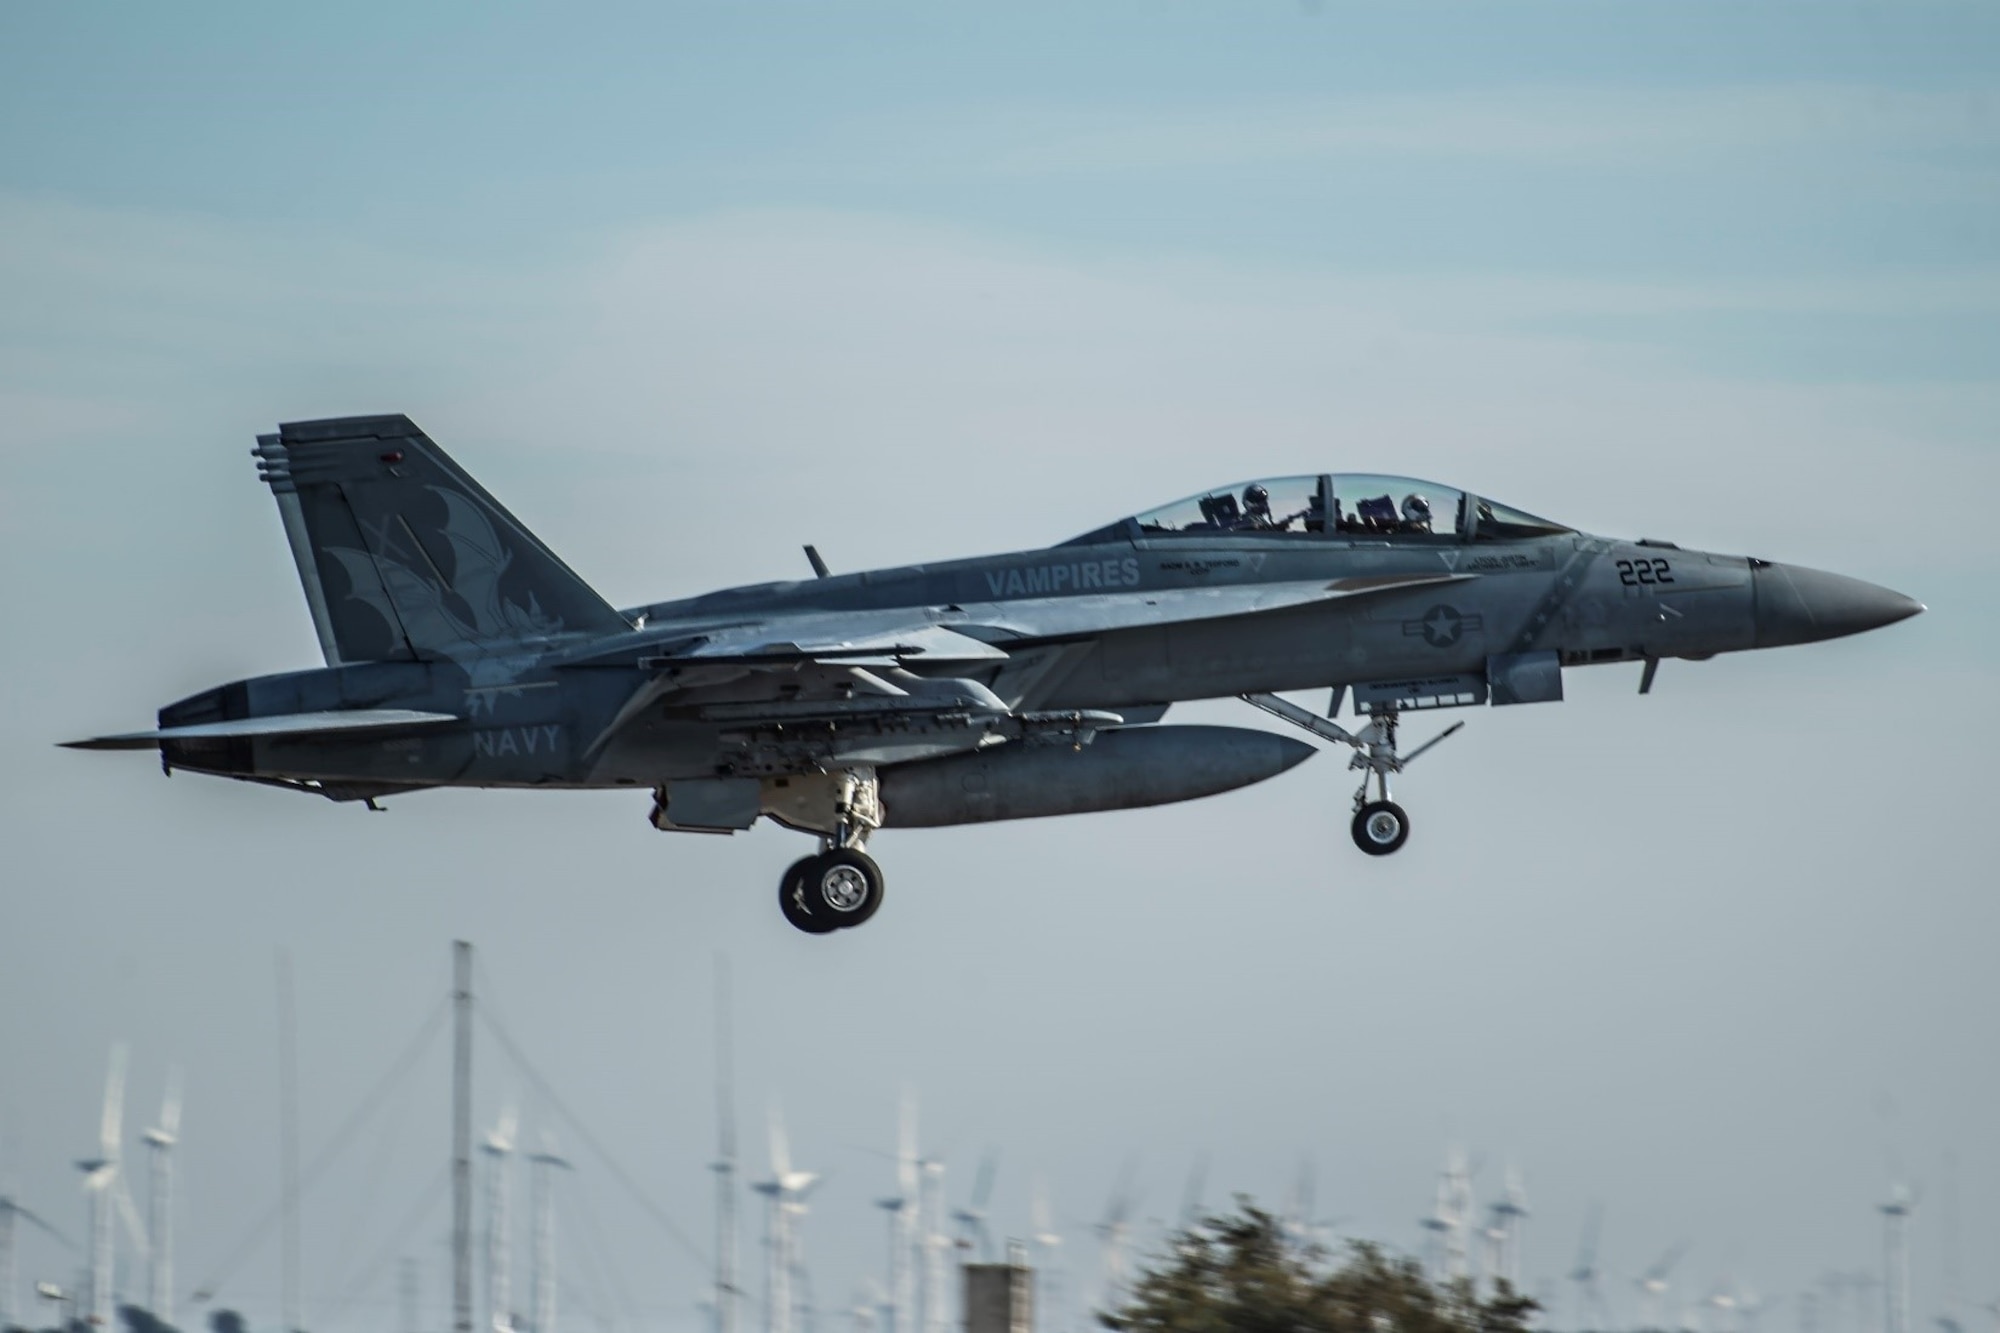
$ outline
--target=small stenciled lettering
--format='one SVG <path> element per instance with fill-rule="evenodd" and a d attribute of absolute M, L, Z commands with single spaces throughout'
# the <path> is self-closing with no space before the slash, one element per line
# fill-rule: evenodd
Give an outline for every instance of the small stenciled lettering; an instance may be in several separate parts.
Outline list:
<path fill-rule="evenodd" d="M 1239 557 L 1219 557 L 1169 560 L 1161 562 L 1162 572 L 1182 573 L 1193 577 L 1204 577 L 1217 570 L 1240 568 L 1243 562 Z"/>
<path fill-rule="evenodd" d="M 985 571 L 985 579 L 992 595 L 997 598 L 1059 595 L 1104 588 L 1138 587 L 1140 580 L 1138 561 L 1133 557 L 1108 559 Z"/>
<path fill-rule="evenodd" d="M 478 730 L 473 733 L 474 754 L 479 757 L 552 756 L 558 751 L 562 729 L 560 724 L 544 724 L 534 726 L 512 727 Z"/>
<path fill-rule="evenodd" d="M 1474 555 L 1465 560 L 1465 568 L 1470 571 L 1488 572 L 1540 568 L 1542 562 L 1535 556 L 1520 552 L 1506 552 L 1502 553 Z"/>

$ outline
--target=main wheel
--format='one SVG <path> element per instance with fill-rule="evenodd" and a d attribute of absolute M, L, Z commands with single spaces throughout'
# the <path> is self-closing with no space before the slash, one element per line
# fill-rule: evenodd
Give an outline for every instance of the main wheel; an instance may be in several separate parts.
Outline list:
<path fill-rule="evenodd" d="M 806 874 L 802 897 L 804 905 L 815 919 L 831 921 L 834 929 L 862 925 L 878 911 L 883 898 L 884 880 L 880 867 L 871 857 L 856 849 L 836 848 L 816 858 Z"/>
<path fill-rule="evenodd" d="M 799 860 L 789 867 L 781 878 L 779 889 L 779 904 L 786 921 L 797 929 L 810 934 L 826 934 L 838 928 L 838 923 L 827 915 L 815 916 L 809 908 L 806 892 L 812 872 L 820 860 L 816 855 Z"/>
<path fill-rule="evenodd" d="M 1407 814 L 1399 805 L 1389 801 L 1376 801 L 1364 805 L 1356 814 L 1351 824 L 1351 832 L 1356 845 L 1365 853 L 1376 856 L 1391 855 L 1403 846 L 1409 835 L 1410 826 Z"/>

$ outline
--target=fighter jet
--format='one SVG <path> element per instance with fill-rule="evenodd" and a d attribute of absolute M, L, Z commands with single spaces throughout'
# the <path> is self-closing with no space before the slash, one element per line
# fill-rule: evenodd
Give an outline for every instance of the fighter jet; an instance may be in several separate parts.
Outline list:
<path fill-rule="evenodd" d="M 780 878 L 780 907 L 791 925 L 816 935 L 865 923 L 883 902 L 884 873 L 866 849 L 878 829 L 951 825 L 1159 805 L 1244 787 L 1294 767 L 1315 747 L 1262 729 L 1162 724 L 1176 701 L 1238 698 L 1354 754 L 1353 840 L 1364 854 L 1386 856 L 1405 845 L 1411 819 L 1391 797 L 1391 777 L 1458 726 L 1406 753 L 1397 728 L 1409 711 L 1560 701 L 1566 668 L 1639 661 L 1646 693 L 1660 661 L 1823 640 L 1891 624 L 1924 609 L 1905 595 L 1839 575 L 1654 541 L 1596 537 L 1457 488 L 1401 477 L 1353 474 L 1294 475 L 1233 485 L 1120 519 L 1046 549 L 840 575 L 806 547 L 816 578 L 741 587 L 622 610 L 608 604 L 403 415 L 296 422 L 259 438 L 253 456 L 275 499 L 327 665 L 229 683 L 161 708 L 155 730 L 71 742 L 76 748 L 157 750 L 164 769 L 201 772 L 364 804 L 433 787 L 637 789 L 651 794 L 651 823 L 661 831 L 731 833 L 767 817 L 818 842 Z M 1331 689 L 1323 715 L 1278 692 Z M 1351 696 L 1352 726 L 1335 720 Z"/>

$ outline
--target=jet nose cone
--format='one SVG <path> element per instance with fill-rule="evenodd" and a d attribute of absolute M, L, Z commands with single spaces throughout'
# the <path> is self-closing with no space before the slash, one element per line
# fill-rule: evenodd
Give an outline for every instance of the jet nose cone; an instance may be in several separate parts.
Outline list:
<path fill-rule="evenodd" d="M 1756 643 L 1759 648 L 1811 642 L 1863 632 L 1903 620 L 1924 610 L 1924 605 L 1898 592 L 1856 579 L 1804 567 L 1769 564 L 1754 569 Z"/>

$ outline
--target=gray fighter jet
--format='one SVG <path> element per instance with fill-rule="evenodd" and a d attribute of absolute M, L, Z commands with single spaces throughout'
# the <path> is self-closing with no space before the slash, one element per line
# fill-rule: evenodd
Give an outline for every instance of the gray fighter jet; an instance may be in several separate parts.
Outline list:
<path fill-rule="evenodd" d="M 1390 777 L 1457 727 L 1407 752 L 1399 748 L 1398 721 L 1411 710 L 1560 701 L 1564 668 L 1639 660 L 1645 693 L 1661 660 L 1810 642 L 1884 626 L 1922 610 L 1910 597 L 1842 576 L 1754 559 L 1592 536 L 1466 492 L 1404 477 L 1343 474 L 1284 477 L 1231 486 L 1117 521 L 1044 550 L 838 575 L 807 547 L 816 576 L 622 610 L 611 607 L 403 415 L 288 423 L 252 451 L 276 500 L 327 666 L 227 684 L 162 708 L 156 730 L 73 742 L 77 748 L 157 750 L 164 766 L 363 802 L 439 786 L 644 789 L 657 829 L 727 834 L 766 816 L 819 842 L 781 877 L 780 905 L 791 924 L 815 934 L 865 922 L 883 901 L 883 873 L 865 849 L 876 829 L 949 825 L 1157 805 L 1243 787 L 1291 768 L 1315 751 L 1303 742 L 1254 728 L 1160 725 L 1174 701 L 1237 697 L 1355 754 L 1354 842 L 1372 856 L 1398 851 L 1411 823 L 1390 795 Z M 1324 716 L 1275 693 L 1332 687 Z M 1334 721 L 1351 692 L 1353 726 Z"/>

